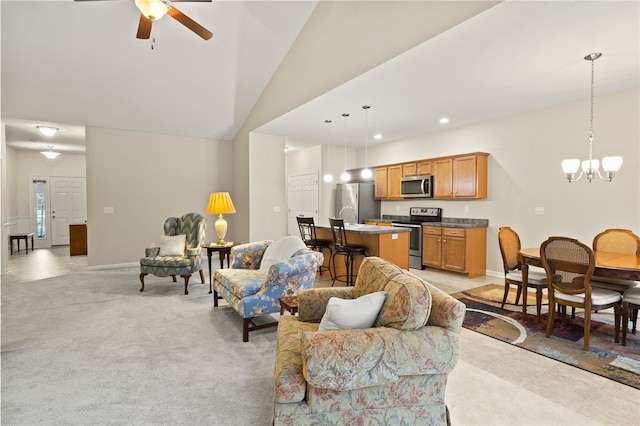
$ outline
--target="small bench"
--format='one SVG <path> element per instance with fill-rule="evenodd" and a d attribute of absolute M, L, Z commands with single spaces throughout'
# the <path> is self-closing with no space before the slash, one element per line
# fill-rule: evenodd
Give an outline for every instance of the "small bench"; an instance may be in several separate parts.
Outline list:
<path fill-rule="evenodd" d="M 9 236 L 10 240 L 10 246 L 11 256 L 13 253 L 13 241 L 17 239 L 17 247 L 18 247 L 17 251 L 20 252 L 20 240 L 24 240 L 26 247 L 26 252 L 28 255 L 29 242 L 29 238 L 31 239 L 31 243 L 32 251 L 34 250 L 34 233 L 33 232 L 29 233 L 12 234 Z"/>

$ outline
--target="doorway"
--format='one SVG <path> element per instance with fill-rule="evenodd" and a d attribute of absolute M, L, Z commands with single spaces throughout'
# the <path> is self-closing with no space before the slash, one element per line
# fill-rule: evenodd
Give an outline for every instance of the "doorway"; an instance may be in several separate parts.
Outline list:
<path fill-rule="evenodd" d="M 31 184 L 31 228 L 36 230 L 35 248 L 44 248 L 69 244 L 69 225 L 86 223 L 87 217 L 86 177 L 61 177 L 33 176 L 30 178 Z"/>

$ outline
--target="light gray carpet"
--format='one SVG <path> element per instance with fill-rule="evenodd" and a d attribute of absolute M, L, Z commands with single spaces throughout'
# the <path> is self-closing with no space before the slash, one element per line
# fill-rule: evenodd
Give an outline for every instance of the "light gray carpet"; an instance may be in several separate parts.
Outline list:
<path fill-rule="evenodd" d="M 2 287 L 2 425 L 82 424 L 103 424 L 267 425 L 271 423 L 273 404 L 273 371 L 276 327 L 251 333 L 249 343 L 242 343 L 241 318 L 229 307 L 213 308 L 207 285 L 201 285 L 196 274 L 192 279 L 189 295 L 183 295 L 183 282 L 172 283 L 170 278 L 146 277 L 145 291 L 140 294 L 137 268 L 128 268 L 114 271 L 91 271 Z"/>

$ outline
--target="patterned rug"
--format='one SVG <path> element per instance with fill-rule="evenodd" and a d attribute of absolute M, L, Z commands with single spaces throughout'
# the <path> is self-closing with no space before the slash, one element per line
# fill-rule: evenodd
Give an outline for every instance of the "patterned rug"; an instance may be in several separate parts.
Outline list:
<path fill-rule="evenodd" d="M 555 315 L 555 322 L 550 338 L 545 337 L 548 307 L 546 297 L 543 301 L 541 320 L 537 321 L 535 313 L 535 293 L 529 293 L 527 300 L 529 314 L 526 321 L 522 320 L 522 306 L 506 303 L 504 309 L 500 308 L 504 289 L 503 285 L 491 284 L 457 293 L 452 295 L 467 305 L 467 311 L 463 326 L 466 328 L 599 375 L 635 388 L 640 389 L 640 331 L 635 335 L 627 333 L 626 347 L 614 342 L 614 317 L 612 309 L 592 315 L 591 325 L 590 348 L 588 352 L 583 351 L 583 331 L 582 312 L 578 311 L 574 320 L 568 317 L 565 326 L 561 323 L 559 315 Z M 514 303 L 516 291 L 513 287 L 506 302 Z"/>

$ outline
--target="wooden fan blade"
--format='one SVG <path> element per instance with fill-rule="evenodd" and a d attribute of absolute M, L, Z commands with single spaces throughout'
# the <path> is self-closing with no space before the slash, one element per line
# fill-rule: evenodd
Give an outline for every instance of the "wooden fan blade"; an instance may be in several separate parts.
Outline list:
<path fill-rule="evenodd" d="M 212 0 L 172 0 L 172 3 L 177 2 L 212 2 Z"/>
<path fill-rule="evenodd" d="M 212 33 L 190 18 L 185 15 L 174 7 L 169 7 L 169 8 L 167 13 L 172 17 L 194 32 L 205 40 L 209 40 L 213 35 Z"/>
<path fill-rule="evenodd" d="M 149 39 L 151 34 L 152 24 L 153 21 L 149 19 L 142 14 L 141 14 L 137 33 L 136 38 L 141 39 Z"/>

